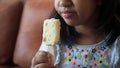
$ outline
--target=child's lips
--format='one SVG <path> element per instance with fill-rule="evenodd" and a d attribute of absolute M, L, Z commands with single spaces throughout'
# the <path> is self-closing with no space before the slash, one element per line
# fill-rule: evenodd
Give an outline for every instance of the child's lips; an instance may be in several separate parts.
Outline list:
<path fill-rule="evenodd" d="M 62 12 L 61 13 L 62 17 L 67 18 L 72 18 L 76 13 L 72 11 L 64 11 Z"/>

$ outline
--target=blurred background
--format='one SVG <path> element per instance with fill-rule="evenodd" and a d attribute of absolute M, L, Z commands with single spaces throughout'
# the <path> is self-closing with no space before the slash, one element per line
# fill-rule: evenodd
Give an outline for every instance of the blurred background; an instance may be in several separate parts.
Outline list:
<path fill-rule="evenodd" d="M 31 61 L 33 57 L 39 48 L 41 43 L 42 28 L 43 20 L 49 17 L 51 10 L 52 12 L 53 6 L 53 0 L 0 0 L 0 68 L 30 68 Z"/>

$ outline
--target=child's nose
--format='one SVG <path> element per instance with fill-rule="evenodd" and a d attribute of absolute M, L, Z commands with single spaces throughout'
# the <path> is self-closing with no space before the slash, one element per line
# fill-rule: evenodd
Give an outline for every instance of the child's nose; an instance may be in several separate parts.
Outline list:
<path fill-rule="evenodd" d="M 70 0 L 60 0 L 60 6 L 67 7 L 68 7 L 72 6 L 72 1 Z"/>

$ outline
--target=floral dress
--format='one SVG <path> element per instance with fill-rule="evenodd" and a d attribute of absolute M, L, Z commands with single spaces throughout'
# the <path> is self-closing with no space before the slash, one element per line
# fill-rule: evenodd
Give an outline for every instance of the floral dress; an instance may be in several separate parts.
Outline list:
<path fill-rule="evenodd" d="M 118 51 L 120 48 L 119 44 L 118 46 L 118 41 L 117 39 L 114 43 L 108 46 L 107 45 L 105 42 L 106 41 L 102 41 L 96 44 L 92 45 L 80 45 L 76 44 L 74 45 L 70 48 L 69 48 L 66 46 L 58 46 L 54 49 L 58 49 L 56 50 L 57 54 L 56 52 L 57 56 L 56 55 L 57 59 L 56 57 L 57 67 L 60 68 L 120 68 L 118 65 L 120 64 L 119 57 L 119 51 Z"/>

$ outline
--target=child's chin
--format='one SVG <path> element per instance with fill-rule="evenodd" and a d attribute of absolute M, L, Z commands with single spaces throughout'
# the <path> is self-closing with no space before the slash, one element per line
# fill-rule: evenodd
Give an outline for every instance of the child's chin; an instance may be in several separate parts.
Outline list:
<path fill-rule="evenodd" d="M 80 25 L 80 22 L 76 21 L 78 20 L 68 19 L 64 19 L 67 25 L 72 26 L 76 26 Z"/>

